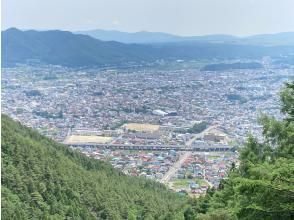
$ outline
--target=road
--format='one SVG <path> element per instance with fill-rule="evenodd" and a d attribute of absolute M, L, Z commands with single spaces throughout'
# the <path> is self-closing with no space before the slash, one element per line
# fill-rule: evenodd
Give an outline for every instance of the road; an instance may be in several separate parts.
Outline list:
<path fill-rule="evenodd" d="M 184 154 L 180 156 L 179 160 L 175 163 L 173 165 L 163 177 L 160 181 L 162 183 L 168 183 L 171 177 L 174 176 L 183 163 L 191 154 L 191 152 L 185 152 Z"/>
<path fill-rule="evenodd" d="M 190 147 L 195 140 L 199 138 L 202 138 L 204 134 L 205 133 L 217 127 L 215 126 L 209 126 L 209 127 L 202 131 L 201 133 L 195 134 L 193 136 L 190 140 L 187 141 L 185 145 L 188 147 Z"/>
<path fill-rule="evenodd" d="M 200 164 L 198 165 L 202 168 L 203 172 L 204 181 L 206 181 L 206 182 L 209 186 L 211 189 L 213 186 L 214 185 L 205 178 L 206 176 L 206 172 L 205 165 L 200 165 Z M 206 162 L 206 157 L 205 160 Z"/>
<path fill-rule="evenodd" d="M 189 152 L 186 152 L 182 155 L 180 157 L 178 161 L 173 164 L 168 171 L 163 177 L 160 181 L 162 183 L 168 183 L 171 178 L 172 177 L 176 174 L 178 170 L 184 162 L 191 154 L 191 152 L 187 151 Z M 191 147 L 191 146 L 196 139 L 199 138 L 203 137 L 204 133 L 210 130 L 215 128 L 215 126 L 211 126 L 209 127 L 200 133 L 196 134 L 189 140 L 185 143 L 186 148 L 187 147 Z"/>

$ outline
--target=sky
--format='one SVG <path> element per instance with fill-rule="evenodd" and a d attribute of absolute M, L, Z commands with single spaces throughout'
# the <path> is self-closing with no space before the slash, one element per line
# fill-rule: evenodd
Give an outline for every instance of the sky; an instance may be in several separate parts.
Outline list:
<path fill-rule="evenodd" d="M 12 27 L 16 27 L 22 29 L 35 29 L 40 30 L 57 29 L 73 31 L 95 29 L 117 30 L 129 32 L 146 31 L 163 32 L 186 36 L 214 34 L 228 34 L 240 36 L 245 36 L 257 34 L 294 31 L 294 0 L 2 0 L 1 11 L 1 26 L 2 30 Z"/>

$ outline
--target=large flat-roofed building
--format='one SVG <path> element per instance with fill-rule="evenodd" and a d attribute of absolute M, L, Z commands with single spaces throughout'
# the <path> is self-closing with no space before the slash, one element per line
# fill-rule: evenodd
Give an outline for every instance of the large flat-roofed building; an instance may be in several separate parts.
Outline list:
<path fill-rule="evenodd" d="M 155 115 L 161 116 L 165 116 L 169 114 L 168 113 L 158 109 L 154 110 L 151 112 Z"/>
<path fill-rule="evenodd" d="M 225 140 L 226 139 L 226 135 L 224 134 L 208 133 L 204 134 L 204 135 L 203 139 L 209 141 L 220 142 Z"/>
<path fill-rule="evenodd" d="M 159 130 L 160 126 L 158 125 L 151 124 L 145 123 L 147 124 L 135 123 L 128 123 L 122 126 L 122 127 L 128 130 L 133 130 L 137 132 L 155 132 Z"/>

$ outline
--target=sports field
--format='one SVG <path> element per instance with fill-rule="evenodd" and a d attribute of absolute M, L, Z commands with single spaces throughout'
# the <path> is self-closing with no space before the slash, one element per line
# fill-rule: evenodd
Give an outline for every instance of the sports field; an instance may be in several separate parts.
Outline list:
<path fill-rule="evenodd" d="M 70 135 L 72 136 L 67 137 L 65 141 L 65 143 L 70 144 L 88 143 L 93 143 L 102 144 L 110 142 L 112 139 L 112 137 L 97 136 L 83 135 Z"/>
<path fill-rule="evenodd" d="M 129 123 L 122 126 L 129 130 L 132 130 L 144 132 L 154 132 L 158 130 L 159 130 L 160 125 L 159 127 L 159 125 L 147 124 L 133 123 Z"/>

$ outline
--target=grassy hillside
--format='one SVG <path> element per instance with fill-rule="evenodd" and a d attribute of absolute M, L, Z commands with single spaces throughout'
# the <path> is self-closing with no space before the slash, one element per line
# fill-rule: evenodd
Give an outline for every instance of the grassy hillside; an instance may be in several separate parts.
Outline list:
<path fill-rule="evenodd" d="M 109 164 L 89 158 L 71 150 L 66 147 L 40 135 L 35 131 L 25 127 L 2 114 L 2 142 L 1 146 L 2 150 L 2 219 L 108 219 L 183 219 L 186 199 L 168 191 L 163 185 L 144 179 L 126 176 L 112 168 Z"/>

